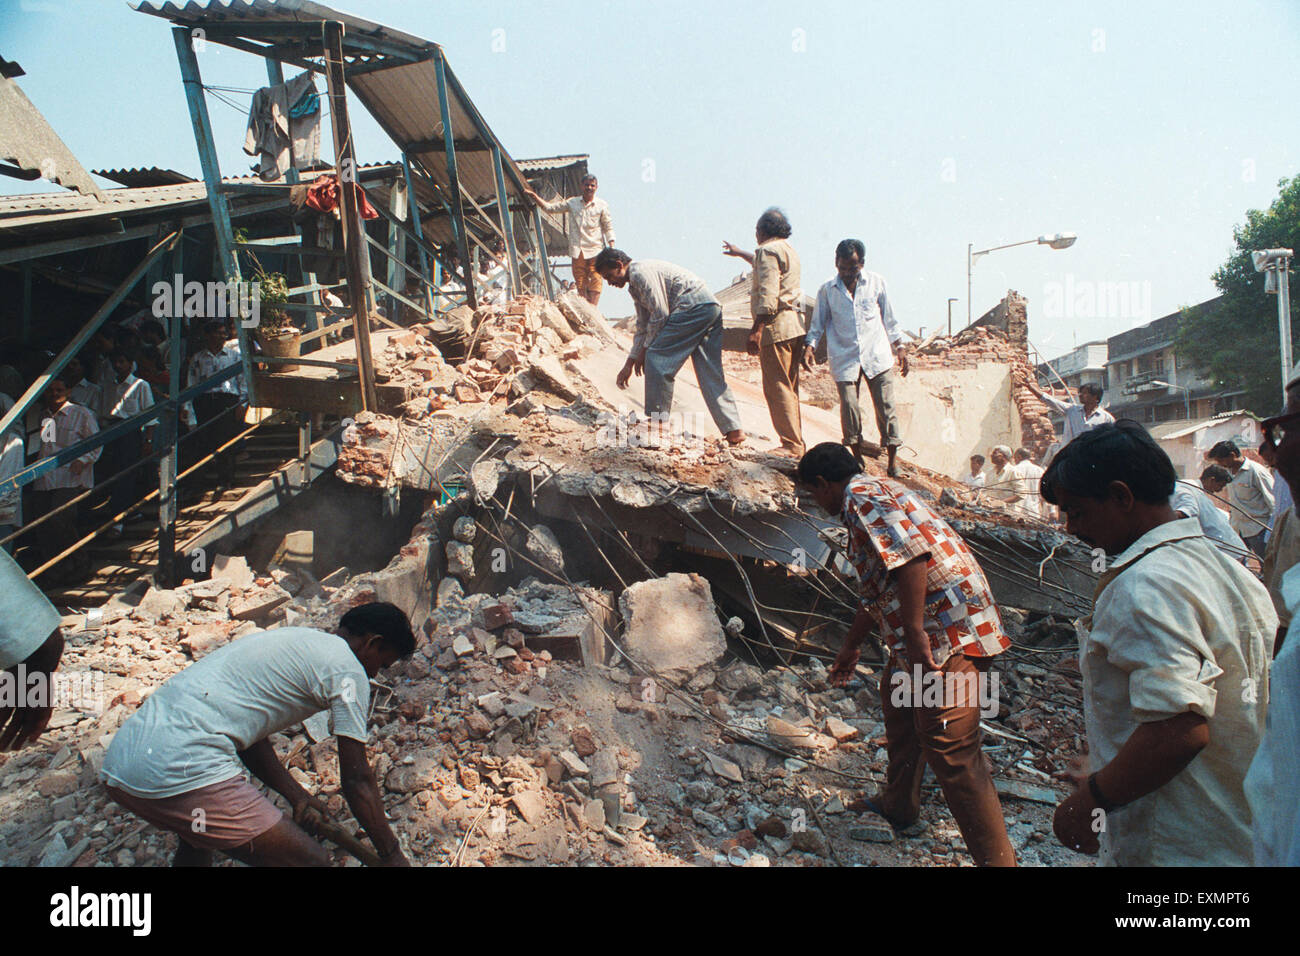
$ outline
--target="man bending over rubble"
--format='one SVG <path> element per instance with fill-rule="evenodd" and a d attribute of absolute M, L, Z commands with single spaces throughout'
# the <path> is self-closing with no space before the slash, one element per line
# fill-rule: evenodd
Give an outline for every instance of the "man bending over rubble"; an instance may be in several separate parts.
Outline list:
<path fill-rule="evenodd" d="M 1264 584 L 1207 538 L 1195 518 L 1180 518 L 1169 503 L 1177 475 L 1168 456 L 1138 422 L 1123 420 L 1094 428 L 1075 439 L 1056 455 L 1041 482 L 1044 499 L 1060 507 L 1069 533 L 1109 556 L 1095 592 L 1093 615 L 1079 626 L 1084 712 L 1092 774 L 1077 774 L 1077 789 L 1055 810 L 1054 831 L 1065 846 L 1086 853 L 1100 853 L 1103 864 L 1128 866 L 1249 865 L 1252 861 L 1251 816 L 1243 781 L 1263 734 L 1269 693 L 1267 665 L 1278 619 Z"/>
<path fill-rule="evenodd" d="M 416 642 L 407 617 L 392 604 L 377 602 L 357 606 L 343 615 L 335 634 L 304 627 L 285 627 L 247 635 L 213 652 L 163 683 L 117 731 L 105 756 L 101 776 L 113 800 L 158 827 L 178 834 L 181 840 L 174 866 L 209 866 L 215 849 L 254 866 L 330 865 L 329 853 L 302 828 L 326 816 L 325 806 L 297 783 L 279 760 L 268 737 L 327 709 L 331 731 L 337 738 L 343 794 L 355 818 L 362 824 L 386 865 L 409 865 L 385 817 L 382 799 L 365 754 L 371 677 L 414 651 Z M 289 802 L 294 818 L 289 820 L 249 779 L 250 772 Z"/>
<path fill-rule="evenodd" d="M 636 330 L 631 352 L 615 383 L 624 390 L 633 374 L 645 375 L 645 412 L 654 420 L 663 421 L 671 412 L 676 374 L 690 357 L 704 399 L 712 418 L 731 446 L 745 442 L 735 401 L 725 379 L 722 363 L 723 320 L 721 306 L 698 276 L 674 264 L 657 260 L 633 260 L 623 251 L 607 247 L 596 256 L 595 270 L 614 287 L 628 289 L 636 308 Z"/>
<path fill-rule="evenodd" d="M 840 515 L 848 531 L 846 556 L 858 575 L 861 604 L 829 676 L 833 686 L 844 686 L 854 674 L 860 647 L 877 614 L 891 653 L 879 685 L 889 761 L 885 786 L 878 794 L 857 799 L 848 809 L 875 812 L 903 833 L 919 821 L 922 778 L 928 762 L 977 866 L 1015 866 L 1015 861 L 995 787 L 981 748 L 979 688 L 992 658 L 1011 646 L 983 572 L 962 539 L 916 495 L 897 481 L 862 474 L 853 454 L 842 444 L 826 442 L 813 447 L 798 463 L 798 480 L 829 515 Z"/>

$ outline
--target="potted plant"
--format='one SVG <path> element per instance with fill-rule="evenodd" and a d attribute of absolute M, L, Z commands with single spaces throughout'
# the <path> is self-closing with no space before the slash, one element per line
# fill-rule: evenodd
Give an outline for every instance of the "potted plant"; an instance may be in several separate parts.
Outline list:
<path fill-rule="evenodd" d="M 301 331 L 291 323 L 286 305 L 289 298 L 289 286 L 283 273 L 266 271 L 251 250 L 247 250 L 254 267 L 254 276 L 258 286 L 259 315 L 255 334 L 265 355 L 282 358 L 298 358 L 301 353 Z M 296 370 L 299 366 L 295 363 L 276 363 L 269 366 L 270 372 L 286 372 Z"/>

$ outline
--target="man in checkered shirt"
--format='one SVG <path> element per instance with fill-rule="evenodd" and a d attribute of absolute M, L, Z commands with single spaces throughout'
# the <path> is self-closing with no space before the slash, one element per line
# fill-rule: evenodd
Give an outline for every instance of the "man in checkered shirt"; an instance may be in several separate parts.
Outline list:
<path fill-rule="evenodd" d="M 798 481 L 828 514 L 841 516 L 848 531 L 846 556 L 857 574 L 862 602 L 830 674 L 831 684 L 842 687 L 853 677 L 861 644 L 875 618 L 891 654 L 879 684 L 889 763 L 884 789 L 853 802 L 849 809 L 876 812 L 905 835 L 919 820 L 921 785 L 926 763 L 932 768 L 970 852 L 978 865 L 1016 865 L 997 794 L 981 750 L 979 679 L 995 656 L 1010 646 L 984 574 L 961 537 L 918 496 L 895 480 L 867 476 L 842 444 L 826 442 L 811 449 L 798 464 Z"/>

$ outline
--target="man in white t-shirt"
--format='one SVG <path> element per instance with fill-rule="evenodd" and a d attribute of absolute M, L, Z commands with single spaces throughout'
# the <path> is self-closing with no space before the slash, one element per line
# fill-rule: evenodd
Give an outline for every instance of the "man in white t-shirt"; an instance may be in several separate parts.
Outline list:
<path fill-rule="evenodd" d="M 1042 517 L 1042 506 L 1040 488 L 1040 480 L 1044 472 L 1043 467 L 1035 463 L 1028 449 L 1021 447 L 1016 450 L 1014 454 L 1016 476 L 1014 488 L 1019 497 L 1016 506 L 1023 512 L 1033 517 Z"/>
<path fill-rule="evenodd" d="M 252 865 L 330 865 L 329 853 L 304 830 L 326 815 L 325 806 L 296 782 L 278 758 L 268 737 L 322 711 L 328 711 L 330 730 L 337 738 L 343 795 L 387 865 L 408 865 L 385 817 L 382 799 L 365 754 L 371 677 L 414 651 L 416 643 L 406 616 L 392 604 L 375 602 L 354 607 L 342 617 L 335 635 L 309 628 L 285 627 L 248 635 L 215 651 L 165 682 L 114 735 L 100 774 L 112 799 L 156 826 L 178 833 L 182 839 L 174 865 L 209 865 L 215 849 Z M 249 772 L 289 801 L 294 817 L 288 820 L 249 779 Z"/>
<path fill-rule="evenodd" d="M 49 723 L 53 707 L 53 676 L 64 649 L 59 613 L 8 553 L 0 550 L 0 751 L 16 750 L 37 741 Z"/>

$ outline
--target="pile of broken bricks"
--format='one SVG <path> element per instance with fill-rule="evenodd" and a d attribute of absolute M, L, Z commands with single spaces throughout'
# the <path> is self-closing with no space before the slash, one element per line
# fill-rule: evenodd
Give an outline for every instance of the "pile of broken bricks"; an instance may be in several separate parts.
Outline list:
<path fill-rule="evenodd" d="M 900 836 L 844 809 L 854 796 L 879 784 L 887 766 L 875 673 L 863 666 L 848 689 L 828 686 L 825 663 L 814 658 L 765 670 L 739 659 L 738 621 L 719 621 L 707 579 L 676 573 L 634 584 L 621 592 L 527 580 L 501 594 L 465 593 L 466 583 L 450 575 L 438 582 L 415 655 L 381 675 L 375 686 L 369 755 L 396 830 L 413 862 L 429 865 L 964 865 L 970 860 L 934 785 L 928 785 L 920 836 Z M 301 623 L 331 629 L 347 608 L 382 595 L 386 573 L 335 574 L 316 583 L 305 570 L 275 568 L 259 578 L 239 559 L 217 559 L 212 579 L 145 593 L 135 605 L 115 605 L 70 626 L 65 667 L 105 673 L 102 710 L 59 714 L 40 746 L 0 759 L 0 864 L 166 865 L 176 842 L 109 802 L 95 778 L 112 733 L 166 677 L 219 646 L 260 627 Z M 1011 837 L 1024 863 L 1055 865 L 1087 862 L 1054 844 L 1049 821 L 1070 762 L 1083 747 L 1078 671 L 1067 655 L 1037 654 L 1023 661 L 1012 651 L 1002 674 L 1002 712 L 987 719 L 986 751 L 1003 797 Z M 275 750 L 302 786 L 322 797 L 338 820 L 350 820 L 340 789 L 336 747 L 315 718 L 272 738 Z M 1014 638 L 1065 627 L 1003 609 Z M 466 515 L 453 522 L 450 546 L 480 542 L 484 529 Z M 530 552 L 540 560 L 564 562 L 555 535 L 539 531 Z M 402 560 L 419 560 L 422 523 Z"/>

